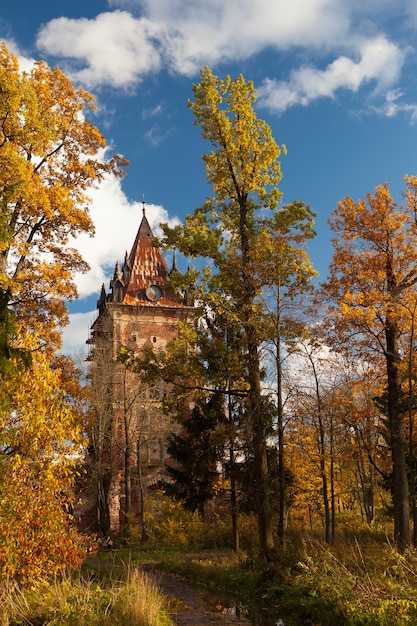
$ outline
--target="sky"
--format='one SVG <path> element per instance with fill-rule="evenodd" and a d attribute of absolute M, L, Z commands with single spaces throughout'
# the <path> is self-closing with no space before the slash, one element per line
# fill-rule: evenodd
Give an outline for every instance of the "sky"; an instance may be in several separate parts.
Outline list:
<path fill-rule="evenodd" d="M 316 214 L 316 237 L 309 245 L 310 258 L 324 281 L 332 254 L 328 218 L 345 195 L 357 200 L 387 181 L 393 196 L 401 203 L 405 174 L 417 174 L 417 0 L 214 0 L 72 0 L 68 2 L 44 0 L 13 0 L 0 6 L 0 37 L 18 57 L 23 70 L 39 59 L 64 71 L 76 84 L 96 96 L 97 110 L 92 121 L 106 137 L 110 153 L 117 152 L 130 161 L 126 177 L 121 181 L 110 178 L 90 194 L 92 201 L 90 211 L 97 230 L 94 238 L 81 238 L 75 243 L 92 269 L 86 275 L 75 276 L 80 298 L 69 306 L 71 323 L 64 332 L 64 350 L 78 358 L 85 353 L 89 329 L 96 316 L 96 304 L 103 282 L 107 289 L 117 261 L 122 262 L 126 251 L 130 251 L 142 216 L 142 198 L 146 203 L 146 214 L 155 233 L 160 222 L 179 223 L 210 195 L 201 156 L 211 148 L 202 139 L 186 101 L 193 98 L 192 85 L 199 82 L 199 70 L 207 64 L 218 77 L 242 75 L 253 82 L 258 91 L 256 110 L 258 117 L 267 121 L 278 144 L 286 144 L 288 153 L 281 158 L 283 204 L 302 199 Z"/>

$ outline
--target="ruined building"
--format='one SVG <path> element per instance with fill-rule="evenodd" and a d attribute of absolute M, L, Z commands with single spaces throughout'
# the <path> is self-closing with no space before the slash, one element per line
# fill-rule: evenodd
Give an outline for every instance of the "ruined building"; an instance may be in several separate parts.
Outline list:
<path fill-rule="evenodd" d="M 103 285 L 98 303 L 98 316 L 91 328 L 89 361 L 93 395 L 90 421 L 89 480 L 89 495 L 84 500 L 83 518 L 85 527 L 96 528 L 103 533 L 122 533 L 127 513 L 132 517 L 140 515 L 143 494 L 162 479 L 164 465 L 167 461 L 166 440 L 174 425 L 160 410 L 161 396 L 168 391 L 162 383 L 147 384 L 141 383 L 131 366 L 132 359 L 145 345 L 163 349 L 177 335 L 179 321 L 190 318 L 194 308 L 187 298 L 181 300 L 169 287 L 169 271 L 160 249 L 152 245 L 153 235 L 146 216 L 144 204 L 142 219 L 130 253 L 126 253 L 122 268 L 117 263 L 108 293 Z"/>

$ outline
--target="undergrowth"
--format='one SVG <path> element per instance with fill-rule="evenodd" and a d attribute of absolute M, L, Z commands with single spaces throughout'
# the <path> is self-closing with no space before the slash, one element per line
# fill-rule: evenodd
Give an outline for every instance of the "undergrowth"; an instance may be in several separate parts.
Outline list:
<path fill-rule="evenodd" d="M 121 577 L 108 575 L 105 579 L 98 579 L 91 576 L 81 575 L 77 577 L 64 577 L 37 590 L 11 588 L 2 594 L 0 601 L 0 626 L 172 626 L 162 598 L 154 585 L 141 573 L 134 569 L 128 569 L 124 574 L 124 580 L 120 580 Z"/>
<path fill-rule="evenodd" d="M 200 550 L 196 547 L 178 550 L 161 548 L 151 556 L 155 567 L 182 575 L 188 579 L 218 590 L 226 590 L 235 597 L 244 597 L 246 602 L 265 606 L 269 611 L 284 616 L 286 625 L 312 623 L 331 626 L 412 626 L 417 623 L 417 553 L 413 548 L 400 555 L 380 529 L 361 528 L 357 527 L 353 530 L 346 527 L 333 548 L 313 536 L 299 533 L 289 534 L 285 546 L 275 552 L 275 558 L 266 564 L 257 560 L 255 551 L 242 551 L 237 555 L 231 550 Z M 147 552 L 148 561 L 151 553 Z"/>
<path fill-rule="evenodd" d="M 100 554 L 86 562 L 78 577 L 67 577 L 36 591 L 12 589 L 0 596 L 0 626 L 156 626 L 172 626 L 163 601 L 154 586 L 137 571 L 136 565 L 144 565 L 180 575 L 194 583 L 204 585 L 221 596 L 222 592 L 248 606 L 258 606 L 266 616 L 280 615 L 286 626 L 315 623 L 324 626 L 410 626 L 417 624 L 417 551 L 411 548 L 401 555 L 390 542 L 385 527 L 360 526 L 353 518 L 338 526 L 337 542 L 331 548 L 321 540 L 319 534 L 302 530 L 288 531 L 284 546 L 279 547 L 267 562 L 259 557 L 255 523 L 249 516 L 242 520 L 241 549 L 237 554 L 227 545 L 231 535 L 226 523 L 217 524 L 214 517 L 207 523 L 170 505 L 166 510 L 154 507 L 149 517 L 149 542 L 132 541 L 129 545 L 118 544 L 111 554 Z"/>

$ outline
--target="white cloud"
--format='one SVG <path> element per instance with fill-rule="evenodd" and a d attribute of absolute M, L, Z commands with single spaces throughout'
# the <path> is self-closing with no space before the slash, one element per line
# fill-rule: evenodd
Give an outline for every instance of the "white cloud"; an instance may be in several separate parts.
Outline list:
<path fill-rule="evenodd" d="M 387 117 L 394 117 L 400 113 L 404 113 L 409 116 L 410 120 L 414 123 L 417 122 L 417 104 L 402 102 L 403 92 L 399 89 L 394 89 L 387 92 L 385 96 L 385 100 L 382 105 L 373 107 L 374 111 Z"/>
<path fill-rule="evenodd" d="M 110 2 L 112 6 L 127 7 L 141 13 L 139 17 L 122 10 L 100 14 L 93 20 L 60 18 L 52 20 L 40 30 L 37 40 L 38 49 L 53 55 L 76 59 L 84 66 L 74 75 L 89 87 L 102 84 L 117 86 L 130 86 L 138 82 L 143 75 L 156 70 L 163 65 L 174 72 L 192 76 L 202 65 L 247 58 L 269 46 L 282 50 L 296 47 L 333 48 L 349 37 L 349 14 L 344 2 L 337 0 L 294 0 L 289 4 L 287 0 L 228 0 L 213 0 L 209 3 L 205 0 L 142 0 L 138 2 Z"/>
<path fill-rule="evenodd" d="M 143 75 L 160 68 L 160 56 L 153 40 L 158 34 L 158 26 L 145 18 L 137 19 L 127 12 L 116 11 L 100 14 L 93 20 L 83 18 L 73 19 L 62 17 L 52 20 L 41 29 L 37 38 L 37 45 L 40 50 L 53 55 L 75 59 L 81 62 L 83 67 L 77 71 L 71 72 L 72 76 L 89 87 L 106 84 L 115 87 L 126 88 L 138 82 Z"/>
<path fill-rule="evenodd" d="M 88 348 L 86 344 L 91 326 L 97 316 L 97 311 L 93 310 L 85 313 L 77 313 L 70 315 L 70 324 L 64 328 L 62 334 L 63 343 L 62 352 L 65 354 L 70 355 L 78 362 L 84 361 L 88 353 Z"/>
<path fill-rule="evenodd" d="M 347 89 L 355 93 L 362 86 L 367 83 L 374 82 L 377 90 L 385 89 L 394 84 L 399 79 L 402 67 L 407 53 L 381 35 L 373 40 L 366 41 L 361 45 L 359 61 L 355 61 L 345 56 L 341 56 L 322 70 L 310 66 L 301 68 L 293 71 L 288 82 L 266 79 L 259 90 L 259 104 L 277 112 L 282 112 L 291 107 L 297 105 L 305 106 L 316 99 L 324 97 L 333 97 L 339 89 Z"/>
<path fill-rule="evenodd" d="M 369 2 L 337 0 L 259 0 L 255 3 L 251 0 L 182 0 L 108 0 L 108 5 L 116 10 L 100 14 L 93 19 L 70 19 L 62 17 L 49 22 L 39 30 L 37 44 L 43 52 L 74 60 L 77 67 L 65 70 L 72 78 L 80 81 L 89 88 L 107 85 L 117 88 L 134 88 L 145 75 L 167 69 L 175 73 L 192 76 L 204 65 L 246 59 L 269 48 L 281 52 L 295 51 L 294 60 L 308 54 L 309 64 L 293 70 L 288 81 L 273 79 L 264 81 L 261 91 L 263 103 L 279 113 L 295 105 L 306 105 L 319 98 L 334 97 L 338 90 L 345 89 L 355 92 L 365 84 L 373 84 L 380 89 L 391 89 L 399 78 L 406 52 L 381 33 L 392 17 L 393 5 L 387 0 L 373 0 Z M 395 6 L 396 15 L 404 18 L 417 13 L 414 0 L 400 0 Z M 334 58 L 324 69 L 320 64 L 330 57 Z M 152 137 L 158 136 L 157 129 L 153 129 Z"/>
<path fill-rule="evenodd" d="M 338 41 L 347 34 L 349 23 L 348 15 L 343 3 L 336 0 L 294 0 L 290 3 L 286 0 L 259 0 L 255 3 L 251 0 L 213 0 L 209 3 L 205 0 L 161 0 L 157 2 L 153 0 L 142 0 L 140 4 L 149 19 L 163 25 L 169 36 L 166 43 L 166 52 L 175 69 L 184 73 L 191 73 L 197 70 L 204 64 L 217 62 L 228 59 L 246 58 L 268 46 L 281 50 L 287 49 L 293 46 L 311 46 L 328 47 L 329 43 Z"/>

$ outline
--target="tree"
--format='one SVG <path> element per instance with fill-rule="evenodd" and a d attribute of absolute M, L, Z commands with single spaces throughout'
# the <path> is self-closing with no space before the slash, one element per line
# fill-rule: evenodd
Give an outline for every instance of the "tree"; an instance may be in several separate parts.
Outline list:
<path fill-rule="evenodd" d="M 214 450 L 204 450 L 203 443 L 212 446 L 212 437 L 201 434 L 198 444 L 194 446 L 184 431 L 184 426 L 190 422 L 190 430 L 194 434 L 207 428 L 207 420 L 199 420 L 200 412 L 210 411 L 210 430 L 215 436 L 217 452 L 224 451 L 218 460 L 222 465 L 226 480 L 223 485 L 230 484 L 230 499 L 234 549 L 239 551 L 238 511 L 239 507 L 236 476 L 236 458 L 242 454 L 242 441 L 247 438 L 247 429 L 243 426 L 247 409 L 247 387 L 244 374 L 244 352 L 241 345 L 242 329 L 233 325 L 235 319 L 231 310 L 213 315 L 212 308 L 205 309 L 204 304 L 196 310 L 194 323 L 180 323 L 178 337 L 167 345 L 164 351 L 145 348 L 141 356 L 136 358 L 136 368 L 144 382 L 154 384 L 163 379 L 170 391 L 164 395 L 162 409 L 178 426 L 178 432 L 173 435 L 171 443 L 177 442 L 187 450 L 187 465 L 195 467 L 197 472 L 203 458 L 211 458 Z M 215 397 L 222 402 L 222 409 L 214 413 L 211 409 Z M 180 285 L 190 277 L 174 276 Z M 247 498 L 247 488 L 241 493 L 242 501 Z M 182 487 L 173 485 L 172 491 L 181 491 Z M 177 474 L 179 484 L 183 475 L 181 470 Z M 194 404 L 195 410 L 190 416 L 190 408 Z M 193 492 L 193 485 L 187 485 L 189 490 Z M 174 449 L 173 458 L 177 457 Z"/>
<path fill-rule="evenodd" d="M 90 398 L 86 418 L 86 431 L 89 440 L 88 453 L 86 460 L 86 465 L 94 496 L 96 509 L 94 518 L 98 529 L 102 534 L 107 536 L 110 531 L 110 493 L 114 468 L 114 434 L 115 426 L 113 414 L 113 381 L 115 368 L 112 343 L 107 340 L 111 329 L 103 321 L 94 341 L 94 350 L 90 352 L 89 359 Z"/>
<path fill-rule="evenodd" d="M 74 471 L 81 458 L 80 454 L 83 441 L 83 406 L 62 387 L 66 374 L 59 367 L 55 367 L 43 351 L 39 349 L 39 338 L 33 336 L 20 338 L 18 346 L 30 350 L 32 357 L 31 366 L 23 370 L 17 369 L 14 377 L 3 381 L 2 392 L 8 399 L 9 409 L 0 414 L 0 579 L 4 582 L 8 579 L 23 583 L 37 583 L 66 566 L 78 566 L 85 555 L 86 541 L 78 533 L 73 525 L 70 506 L 73 500 Z"/>
<path fill-rule="evenodd" d="M 269 484 L 265 419 L 262 402 L 259 319 L 258 308 L 263 285 L 255 264 L 255 251 L 259 249 L 261 225 L 265 222 L 257 211 L 273 211 L 277 208 L 280 196 L 277 186 L 281 178 L 279 158 L 281 151 L 273 138 L 266 122 L 257 118 L 253 106 L 256 99 L 256 93 L 252 82 L 246 82 L 242 75 L 233 80 L 228 76 L 223 80 L 217 78 L 207 66 L 201 72 L 201 82 L 193 86 L 194 98 L 189 105 L 195 116 L 195 123 L 201 127 L 203 137 L 211 143 L 214 150 L 203 156 L 207 178 L 212 187 L 212 196 L 191 215 L 187 216 L 184 226 L 171 229 L 165 226 L 166 244 L 177 247 L 188 256 L 201 256 L 211 259 L 215 269 L 211 275 L 207 274 L 207 303 L 215 312 L 231 306 L 242 329 L 242 343 L 244 350 L 248 404 L 248 416 L 256 471 L 255 480 L 257 495 L 258 528 L 261 551 L 266 555 L 273 548 L 272 517 Z"/>
<path fill-rule="evenodd" d="M 216 432 L 217 428 L 224 420 L 223 396 L 219 393 L 213 395 L 206 401 L 197 402 L 192 410 L 190 416 L 182 421 L 183 431 L 177 434 L 172 433 L 168 441 L 167 451 L 176 464 L 167 466 L 167 470 L 174 482 L 166 487 L 167 493 L 184 502 L 186 508 L 193 512 L 198 509 L 200 515 L 204 518 L 204 505 L 213 498 L 215 491 L 215 478 L 217 474 L 217 464 L 222 458 L 222 446 L 220 446 Z"/>
<path fill-rule="evenodd" d="M 304 449 L 305 454 L 310 456 L 316 469 L 321 485 L 320 492 L 323 505 L 325 528 L 325 541 L 330 544 L 334 542 L 335 526 L 334 472 L 335 458 L 334 431 L 334 410 L 335 404 L 333 400 L 335 390 L 340 382 L 338 369 L 335 365 L 335 355 L 329 355 L 327 350 L 316 337 L 310 336 L 309 340 L 299 343 L 299 355 L 305 362 L 302 380 L 299 385 L 297 393 L 297 414 L 302 418 L 304 433 L 298 438 L 312 441 L 310 450 Z"/>
<path fill-rule="evenodd" d="M 409 474 L 410 494 L 411 514 L 413 522 L 413 545 L 417 548 L 417 466 L 415 432 L 414 416 L 416 405 L 415 395 L 416 373 L 415 353 L 416 345 L 416 325 L 417 299 L 413 293 L 409 304 L 405 305 L 408 311 L 410 322 L 410 328 L 409 339 L 407 349 L 406 388 L 408 424 L 408 458 Z"/>
<path fill-rule="evenodd" d="M 83 550 L 78 536 L 71 524 L 66 505 L 71 498 L 75 463 L 79 461 L 78 455 L 84 417 L 80 402 L 83 398 L 76 371 L 69 360 L 54 354 L 61 345 L 60 329 L 68 322 L 65 301 L 76 297 L 74 273 L 88 269 L 79 253 L 71 247 L 71 239 L 82 233 L 93 233 L 93 225 L 88 212 L 88 190 L 110 174 L 121 176 L 126 161 L 117 155 L 107 161 L 103 159 L 106 140 L 86 116 L 95 108 L 93 97 L 82 89 L 77 90 L 59 69 L 50 69 L 44 62 L 37 62 L 29 73 L 21 72 L 16 58 L 3 43 L 0 47 L 0 349 L 1 415 L 0 480 L 2 487 L 0 518 L 2 539 L 0 563 L 2 574 L 21 580 L 30 580 L 55 572 L 63 565 L 77 562 Z"/>
<path fill-rule="evenodd" d="M 66 324 L 67 318 L 64 300 L 75 298 L 74 273 L 88 269 L 77 251 L 69 246 L 70 239 L 82 233 L 93 233 L 94 229 L 88 210 L 88 189 L 102 180 L 106 174 L 122 175 L 120 167 L 128 163 L 116 154 L 108 162 L 99 157 L 105 148 L 105 139 L 86 116 L 95 108 L 93 96 L 81 89 L 76 90 L 70 80 L 57 68 L 51 69 L 43 62 L 36 62 L 30 73 L 20 72 L 17 59 L 3 43 L 0 48 L 0 230 L 2 234 L 0 249 L 0 291 L 8 307 L 13 308 L 20 324 L 38 333 L 51 350 L 60 346 L 60 337 L 56 329 Z"/>
<path fill-rule="evenodd" d="M 119 427 L 120 435 L 115 437 L 115 442 L 123 454 L 124 484 L 124 505 L 123 509 L 124 517 L 123 527 L 125 540 L 130 538 L 130 527 L 132 508 L 132 463 L 136 448 L 136 443 L 139 439 L 140 427 L 138 417 L 137 403 L 141 393 L 140 387 L 137 380 L 132 380 L 132 369 L 134 357 L 134 351 L 126 346 L 121 346 L 116 358 L 117 367 L 116 382 L 117 390 L 114 395 L 113 402 L 117 407 L 117 416 L 121 415 Z"/>
<path fill-rule="evenodd" d="M 295 341 L 305 333 L 305 325 L 302 321 L 303 298 L 309 290 L 309 283 L 317 274 L 313 268 L 305 247 L 307 240 L 315 236 L 313 228 L 315 214 L 302 202 L 296 201 L 279 209 L 265 226 L 260 234 L 260 244 L 255 252 L 259 254 L 258 268 L 265 286 L 262 298 L 265 308 L 265 313 L 263 317 L 264 340 L 272 349 L 275 370 L 276 404 L 278 444 L 279 504 L 278 538 L 282 542 L 284 538 L 286 513 L 286 474 L 285 463 L 283 373 L 284 361 L 294 348 Z"/>
<path fill-rule="evenodd" d="M 156 417 L 156 404 L 162 394 L 163 386 L 160 380 L 158 386 L 151 386 L 144 384 L 137 375 L 136 368 L 137 358 L 133 349 L 123 344 L 119 350 L 114 363 L 115 367 L 113 377 L 114 382 L 113 409 L 114 431 L 112 443 L 116 449 L 115 456 L 116 465 L 123 467 L 124 481 L 123 529 L 125 539 L 129 539 L 131 532 L 132 500 L 133 485 L 138 483 L 138 488 L 140 496 L 140 508 L 142 539 L 146 539 L 145 506 L 145 489 L 143 477 L 143 468 L 146 464 L 146 454 L 142 454 L 142 449 L 148 447 L 147 463 L 150 463 L 150 447 L 157 442 L 161 448 L 166 426 L 163 419 L 160 415 L 157 423 Z M 135 463 L 137 471 L 136 475 L 137 481 L 134 481 L 133 468 Z M 123 463 L 116 461 L 120 452 L 123 456 Z M 162 463 L 161 452 L 159 461 Z"/>
<path fill-rule="evenodd" d="M 153 380 L 148 370 L 146 380 L 143 372 L 138 372 L 139 354 L 127 345 L 121 345 L 116 355 L 113 354 L 114 347 L 108 339 L 106 322 L 102 320 L 100 330 L 96 331 L 89 375 L 91 381 L 90 390 L 91 394 L 87 426 L 90 446 L 87 460 L 90 482 L 96 505 L 96 524 L 104 536 L 115 529 L 115 520 L 110 514 L 112 484 L 119 484 L 123 491 L 122 511 L 123 515 L 123 531 L 126 539 L 130 537 L 132 513 L 137 513 L 137 493 L 139 497 L 142 539 L 146 539 L 145 500 L 146 491 L 145 482 L 148 464 L 155 463 L 155 456 L 162 465 L 163 444 L 168 428 L 168 423 L 160 413 L 160 403 L 165 390 L 159 377 Z"/>
<path fill-rule="evenodd" d="M 387 184 L 376 187 L 374 194 L 367 194 L 366 198 L 357 202 L 348 197 L 341 201 L 333 215 L 330 224 L 335 236 L 333 243 L 334 253 L 328 281 L 323 287 L 324 297 L 329 299 L 328 314 L 336 338 L 344 343 L 352 355 L 378 365 L 384 364 L 387 390 L 387 406 L 392 464 L 392 493 L 394 512 L 394 537 L 399 549 L 403 551 L 410 541 L 409 500 L 404 423 L 404 410 L 402 380 L 404 367 L 403 348 L 408 345 L 411 320 L 406 306 L 417 285 L 417 231 L 415 216 L 417 177 L 406 177 L 407 189 L 405 204 L 400 207 L 392 200 Z"/>
<path fill-rule="evenodd" d="M 338 397 L 338 405 L 346 431 L 346 440 L 344 456 L 346 460 L 350 459 L 354 461 L 353 470 L 349 483 L 355 485 L 356 497 L 360 504 L 362 515 L 370 525 L 374 521 L 375 499 L 375 494 L 378 481 L 386 485 L 389 481 L 390 468 L 389 451 L 386 442 L 385 426 L 381 417 L 375 398 L 381 394 L 380 383 L 380 377 L 370 368 L 364 370 L 361 377 L 349 384 Z M 343 465 L 348 466 L 348 461 Z"/>

